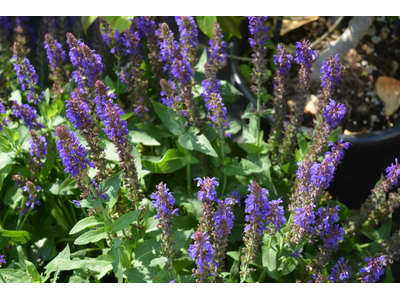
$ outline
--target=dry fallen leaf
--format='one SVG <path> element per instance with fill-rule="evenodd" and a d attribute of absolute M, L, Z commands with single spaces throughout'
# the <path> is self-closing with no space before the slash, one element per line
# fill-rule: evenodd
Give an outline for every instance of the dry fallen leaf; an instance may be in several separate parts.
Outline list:
<path fill-rule="evenodd" d="M 311 22 L 317 21 L 320 17 L 318 16 L 313 16 L 315 17 L 310 17 L 303 20 L 297 20 L 283 19 L 282 24 L 281 30 L 280 31 L 280 35 L 282 36 L 291 31 Z"/>
<path fill-rule="evenodd" d="M 384 103 L 386 116 L 390 116 L 397 110 L 400 105 L 400 81 L 396 79 L 390 77 L 384 76 L 379 76 L 375 84 L 376 92 L 377 90 L 377 95 L 381 98 Z"/>
<path fill-rule="evenodd" d="M 318 97 L 316 95 L 312 95 L 311 94 L 310 99 L 307 103 L 305 107 L 304 112 L 315 116 L 317 113 L 317 106 L 316 106 L 318 102 Z"/>

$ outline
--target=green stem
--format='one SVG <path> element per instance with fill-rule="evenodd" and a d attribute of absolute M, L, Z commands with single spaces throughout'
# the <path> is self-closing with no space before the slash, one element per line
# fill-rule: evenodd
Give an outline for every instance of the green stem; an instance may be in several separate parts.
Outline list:
<path fill-rule="evenodd" d="M 19 214 L 17 223 L 16 230 L 18 230 L 18 228 L 19 228 L 22 217 L 22 215 L 21 214 L 25 204 L 25 197 L 22 198 L 21 207 L 21 213 Z"/>
<path fill-rule="evenodd" d="M 187 187 L 188 191 L 191 191 L 191 166 L 189 161 L 187 164 L 187 173 L 186 171 L 187 179 Z"/>
<path fill-rule="evenodd" d="M 261 116 L 260 112 L 261 106 L 261 100 L 260 91 L 261 87 L 260 80 L 260 76 L 259 74 L 258 79 L 259 84 L 258 82 L 257 97 L 257 136 L 256 145 L 259 146 L 260 128 L 260 124 Z"/>
<path fill-rule="evenodd" d="M 10 210 L 11 210 L 11 208 L 10 206 L 7 210 L 5 215 L 1 223 L 0 228 L 1 229 L 3 228 L 7 218 Z"/>
<path fill-rule="evenodd" d="M 28 210 L 24 217 L 24 218 L 20 226 L 18 228 L 17 226 L 17 231 L 22 229 L 25 223 L 30 212 L 30 210 Z"/>

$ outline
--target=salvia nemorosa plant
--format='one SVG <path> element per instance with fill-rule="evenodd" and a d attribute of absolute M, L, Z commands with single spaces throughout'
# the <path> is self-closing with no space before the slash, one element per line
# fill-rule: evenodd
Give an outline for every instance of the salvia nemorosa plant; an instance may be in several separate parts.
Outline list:
<path fill-rule="evenodd" d="M 397 159 L 387 169 L 359 211 L 351 211 L 328 194 L 340 164 L 351 145 L 343 140 L 333 140 L 335 130 L 339 131 L 347 110 L 335 97 L 335 88 L 340 80 L 342 68 L 338 56 L 328 57 L 321 67 L 321 83 L 313 130 L 308 134 L 301 130 L 302 114 L 308 96 L 312 62 L 318 56 L 306 39 L 291 46 L 279 45 L 273 61 L 276 67 L 273 102 L 266 104 L 267 61 L 268 29 L 266 17 L 249 17 L 250 42 L 253 52 L 252 89 L 258 99 L 257 107 L 246 110 L 247 121 L 229 122 L 226 89 L 233 93 L 236 89 L 219 79 L 219 73 L 226 60 L 226 39 L 230 34 L 219 23 L 207 24 L 207 35 L 212 36 L 200 61 L 196 52 L 199 48 L 197 18 L 182 16 L 173 18 L 138 17 L 117 21 L 116 17 L 98 18 L 86 32 L 98 34 L 88 41 L 81 31 L 89 19 L 50 17 L 42 18 L 38 41 L 48 60 L 48 67 L 27 60 L 29 19 L 0 17 L 0 59 L 5 71 L 1 70 L 0 93 L 0 195 L 0 282 L 81 282 L 113 280 L 120 282 L 330 282 L 334 283 L 391 281 L 391 264 L 400 259 L 400 230 L 390 233 L 392 213 L 400 206 L 399 182 L 400 168 Z M 260 129 L 260 118 L 272 113 L 272 107 L 274 123 L 269 137 L 264 137 Z M 293 64 L 298 64 L 299 74 L 295 89 L 289 87 Z M 286 117 L 286 103 L 291 96 L 297 104 Z M 22 34 L 13 49 L 12 32 Z M 72 33 L 64 34 L 66 20 L 70 21 Z M 50 74 L 50 81 L 38 79 L 38 75 Z M 64 51 L 69 44 L 69 62 Z M 368 244 L 362 241 L 362 234 L 369 238 Z M 216 19 L 197 17 L 203 22 Z M 239 144 L 235 136 L 242 132 Z M 198 187 L 193 189 L 193 177 Z"/>

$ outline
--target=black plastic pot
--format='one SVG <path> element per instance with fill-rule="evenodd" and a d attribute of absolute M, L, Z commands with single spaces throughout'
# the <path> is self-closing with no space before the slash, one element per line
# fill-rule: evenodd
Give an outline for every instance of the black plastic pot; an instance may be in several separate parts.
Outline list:
<path fill-rule="evenodd" d="M 339 138 L 351 143 L 352 147 L 346 151 L 345 158 L 339 166 L 336 173 L 334 181 L 331 186 L 330 193 L 340 201 L 345 204 L 350 208 L 358 209 L 365 200 L 387 166 L 394 162 L 395 158 L 400 158 L 400 124 L 390 129 L 355 135 L 340 135 Z M 240 71 L 238 60 L 230 58 L 229 62 L 231 77 L 231 83 L 235 85 L 243 94 L 247 101 L 256 105 L 257 102 L 255 97 L 246 83 Z M 232 56 L 240 56 L 242 52 L 240 48 L 239 39 L 235 39 L 229 46 L 229 54 Z M 273 118 L 268 121 L 273 123 Z M 267 134 L 267 128 L 263 128 Z M 265 137 L 269 136 L 265 133 Z"/>

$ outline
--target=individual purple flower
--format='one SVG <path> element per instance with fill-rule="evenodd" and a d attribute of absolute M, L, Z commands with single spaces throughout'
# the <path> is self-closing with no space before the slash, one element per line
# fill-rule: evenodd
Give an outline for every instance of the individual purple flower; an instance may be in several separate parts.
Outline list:
<path fill-rule="evenodd" d="M 177 280 L 175 279 L 169 282 L 170 283 L 177 283 Z"/>
<path fill-rule="evenodd" d="M 383 275 L 385 272 L 384 266 L 386 266 L 386 260 L 384 255 L 383 255 L 376 258 L 365 258 L 364 262 L 367 262 L 367 266 L 363 268 L 360 268 L 361 278 L 358 279 L 362 281 L 360 282 L 369 283 L 373 283 L 379 280 L 381 275 Z"/>
<path fill-rule="evenodd" d="M 71 175 L 74 179 L 78 175 L 84 175 L 83 171 L 87 172 L 87 168 L 90 167 L 95 168 L 94 164 L 87 157 L 86 159 L 87 154 L 86 150 L 79 141 L 74 132 L 70 131 L 64 125 L 60 125 L 55 128 L 55 135 L 60 139 L 56 142 L 56 146 L 63 164 L 65 171 Z"/>
<path fill-rule="evenodd" d="M 6 264 L 5 257 L 4 255 L 0 254 L 0 266 L 2 264 Z M 1 251 L 1 247 L 0 249 Z"/>
<path fill-rule="evenodd" d="M 348 261 L 345 262 L 343 257 L 341 257 L 337 263 L 331 270 L 329 280 L 333 281 L 335 283 L 344 283 L 348 282 L 346 280 L 350 279 L 351 266 L 350 268 L 348 265 Z"/>
<path fill-rule="evenodd" d="M 398 179 L 400 175 L 400 165 L 398 164 L 398 160 L 396 157 L 395 162 L 395 164 L 392 163 L 391 166 L 387 167 L 386 169 L 386 173 L 387 173 L 386 177 L 391 180 L 393 185 L 397 187 L 398 185 Z"/>
<path fill-rule="evenodd" d="M 26 126 L 28 126 L 30 130 L 35 129 L 40 129 L 45 128 L 45 126 L 37 121 L 37 114 L 36 109 L 35 109 L 31 107 L 27 104 L 23 104 L 21 105 L 15 101 L 13 101 L 13 104 L 12 109 L 14 117 L 19 118 L 24 122 Z"/>
<path fill-rule="evenodd" d="M 271 224 L 270 223 L 274 224 L 275 230 L 275 231 L 279 231 L 280 227 L 284 224 L 286 223 L 286 219 L 284 216 L 284 210 L 283 206 L 278 205 L 283 202 L 280 197 L 278 200 L 273 200 L 269 202 L 269 211 L 267 217 L 267 224 Z"/>
<path fill-rule="evenodd" d="M 96 192 L 95 196 L 99 199 L 102 198 L 105 202 L 107 199 L 107 197 L 105 193 L 104 194 L 104 190 L 100 190 L 100 187 L 95 178 L 92 178 L 91 180 Z"/>
<path fill-rule="evenodd" d="M 21 85 L 21 88 L 23 91 L 28 90 L 27 98 L 29 102 L 33 101 L 36 106 L 38 102 L 38 100 L 43 103 L 44 99 L 43 94 L 39 96 L 35 95 L 34 88 L 38 81 L 38 76 L 36 73 L 35 68 L 31 65 L 29 60 L 24 55 L 22 47 L 19 43 L 15 42 L 14 45 L 14 58 L 16 62 L 14 64 L 14 69 L 17 73 L 17 77 Z"/>
<path fill-rule="evenodd" d="M 310 42 L 306 40 L 301 41 L 303 42 L 296 42 L 295 49 L 296 53 L 295 56 L 295 61 L 299 64 L 305 64 L 306 67 L 311 67 L 311 62 L 317 58 L 318 58 L 317 52 L 316 50 L 312 50 L 311 47 Z"/>
<path fill-rule="evenodd" d="M 330 99 L 330 103 L 326 106 L 324 115 L 323 116 L 331 128 L 335 128 L 340 124 L 346 113 L 346 108 L 343 104 L 339 103 L 336 103 L 334 100 Z"/>
<path fill-rule="evenodd" d="M 291 252 L 290 256 L 291 254 L 291 258 L 292 256 L 294 259 L 298 259 L 300 256 L 300 258 L 302 257 L 301 252 L 301 248 L 298 249 L 298 250 Z"/>
<path fill-rule="evenodd" d="M 287 51 L 284 45 L 280 44 L 278 47 L 277 51 L 277 55 L 274 55 L 274 62 L 277 67 L 278 67 L 277 72 L 281 74 L 287 74 L 289 70 L 291 67 L 291 63 L 293 60 L 293 56 L 289 53 Z"/>
<path fill-rule="evenodd" d="M 190 237 L 194 240 L 194 244 L 189 246 L 188 253 L 191 259 L 196 261 L 195 262 L 198 269 L 194 269 L 193 276 L 198 277 L 197 282 L 210 282 L 208 277 L 214 277 L 213 267 L 214 269 L 214 263 L 213 259 L 214 255 L 214 249 L 209 240 L 208 236 L 206 232 L 203 233 L 199 231 L 197 231 Z"/>
<path fill-rule="evenodd" d="M 97 54 L 81 41 L 76 39 L 72 33 L 67 33 L 67 42 L 70 48 L 69 54 L 72 65 L 77 69 L 72 72 L 72 77 L 77 84 L 79 88 L 86 89 L 92 87 L 97 79 L 100 78 L 103 72 L 103 66 L 101 56 Z"/>
<path fill-rule="evenodd" d="M 81 202 L 77 200 L 72 200 L 73 204 L 77 207 L 80 207 L 81 206 Z"/>
<path fill-rule="evenodd" d="M 103 33 L 101 34 L 103 40 L 110 49 L 110 53 L 114 54 L 117 57 L 121 57 L 123 53 L 125 40 L 124 36 L 120 33 L 118 29 L 115 30 L 115 33 L 104 17 L 100 17 L 99 19 L 102 25 L 103 25 L 102 31 Z"/>
<path fill-rule="evenodd" d="M 230 193 L 226 195 L 227 199 L 230 199 L 232 204 L 238 204 L 238 206 L 241 206 L 241 195 L 238 190 L 234 190 Z"/>
<path fill-rule="evenodd" d="M 314 210 L 315 206 L 314 204 L 310 204 L 302 208 L 295 208 L 294 224 L 298 225 L 304 229 L 309 231 L 314 232 L 314 230 L 313 226 L 315 223 L 315 214 Z"/>
<path fill-rule="evenodd" d="M 339 62 L 339 57 L 337 53 L 333 58 L 333 56 L 329 56 L 326 61 L 322 61 L 321 74 L 322 74 L 321 79 L 321 86 L 324 88 L 328 86 L 329 86 L 330 89 L 334 89 L 334 88 L 339 82 L 340 78 L 342 74 L 341 71 L 342 67 L 340 63 Z"/>

